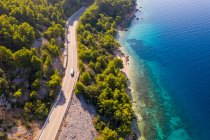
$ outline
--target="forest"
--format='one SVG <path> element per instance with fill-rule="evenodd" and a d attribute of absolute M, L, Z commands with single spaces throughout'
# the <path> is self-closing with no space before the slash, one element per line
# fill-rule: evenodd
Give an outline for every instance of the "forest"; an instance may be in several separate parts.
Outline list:
<path fill-rule="evenodd" d="M 21 114 L 20 118 L 24 118 L 25 123 L 29 128 L 31 120 L 42 120 L 46 118 L 53 102 L 57 95 L 60 89 L 63 69 L 55 65 L 61 60 L 60 55 L 61 51 L 64 46 L 63 43 L 65 35 L 65 26 L 67 18 L 78 9 L 83 6 L 90 4 L 93 0 L 18 0 L 1 0 L 0 3 L 0 97 L 6 97 L 6 106 L 10 105 L 10 108 L 18 108 L 21 110 Z M 0 138 L 10 129 L 1 117 L 0 120 Z M 43 39 L 47 42 L 39 46 L 34 47 L 34 43 Z"/>
<path fill-rule="evenodd" d="M 61 51 L 64 46 L 63 41 L 65 37 L 65 26 L 67 18 L 82 6 L 86 6 L 91 4 L 94 0 L 1 0 L 0 3 L 0 97 L 4 96 L 12 108 L 19 108 L 21 112 L 20 118 L 24 118 L 24 123 L 30 129 L 30 122 L 34 120 L 44 120 L 48 114 L 52 104 L 60 89 L 62 76 L 62 68 L 54 66 L 61 59 Z M 117 32 L 116 28 L 126 17 L 126 16 L 133 8 L 135 0 L 96 0 L 95 4 L 89 7 L 80 20 L 78 31 L 79 59 L 80 77 L 75 89 L 75 93 L 83 95 L 89 103 L 95 105 L 98 114 L 94 119 L 94 123 L 96 128 L 101 134 L 98 139 L 104 139 L 109 140 L 122 139 L 132 135 L 131 126 L 133 114 L 132 113 L 131 102 L 129 96 L 126 92 L 127 84 L 125 75 L 120 71 L 123 67 L 122 60 L 114 57 L 114 51 L 120 46 L 114 38 Z M 4 137 L 6 132 L 11 128 L 0 119 L 0 137 Z M 34 43 L 44 38 L 46 43 L 42 45 L 34 47 Z"/>
<path fill-rule="evenodd" d="M 80 77 L 75 89 L 75 93 L 79 95 L 83 95 L 87 101 L 95 106 L 97 111 L 97 115 L 94 119 L 94 124 L 96 128 L 100 133 L 100 135 L 97 139 L 114 140 L 127 138 L 132 135 L 131 125 L 133 117 L 131 101 L 129 96 L 126 92 L 127 85 L 126 76 L 120 71 L 123 67 L 123 63 L 121 59 L 115 58 L 114 51 L 120 47 L 119 43 L 115 40 L 115 36 L 117 32 L 116 27 L 125 19 L 127 14 L 131 12 L 135 4 L 135 0 L 119 0 L 115 1 L 111 0 L 97 0 L 95 4 L 88 8 L 88 10 L 82 15 L 77 32 L 78 32 L 79 57 L 80 61 L 79 60 Z"/>

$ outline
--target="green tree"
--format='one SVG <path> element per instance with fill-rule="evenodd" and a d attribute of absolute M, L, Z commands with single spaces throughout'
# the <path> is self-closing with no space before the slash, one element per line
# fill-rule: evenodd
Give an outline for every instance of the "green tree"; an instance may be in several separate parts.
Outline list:
<path fill-rule="evenodd" d="M 8 88 L 8 83 L 6 79 L 2 77 L 0 77 L 0 95 L 5 94 L 3 93 L 7 92 Z"/>
<path fill-rule="evenodd" d="M 76 86 L 75 87 L 75 91 L 74 89 L 75 93 L 76 94 L 84 94 L 85 93 L 85 89 L 84 85 L 80 82 L 77 82 Z"/>
<path fill-rule="evenodd" d="M 50 75 L 52 71 L 51 67 L 52 61 L 52 57 L 51 59 L 50 55 L 47 55 L 46 59 L 43 66 L 43 71 L 46 78 L 47 76 L 47 79 Z"/>
<path fill-rule="evenodd" d="M 14 94 L 13 96 L 17 98 L 21 97 L 22 95 L 22 89 L 18 89 Z"/>
<path fill-rule="evenodd" d="M 42 67 L 42 63 L 41 59 L 34 55 L 33 55 L 31 59 L 32 67 L 33 65 L 33 70 L 38 71 L 39 69 L 40 71 Z"/>
<path fill-rule="evenodd" d="M 36 106 L 35 113 L 38 119 L 45 119 L 43 118 L 47 117 L 49 111 L 45 104 L 46 103 L 43 103 L 39 100 L 36 101 Z"/>
<path fill-rule="evenodd" d="M 95 70 L 97 73 L 101 73 L 102 69 L 101 63 L 100 62 L 96 62 L 95 66 Z"/>
<path fill-rule="evenodd" d="M 0 61 L 0 67 L 6 69 L 7 70 L 14 66 L 14 56 L 12 52 L 8 49 L 2 46 L 0 46 L 0 59 L 1 63 Z"/>
<path fill-rule="evenodd" d="M 32 102 L 26 102 L 24 106 L 24 112 L 27 113 L 31 113 L 33 108 L 33 106 Z"/>
<path fill-rule="evenodd" d="M 53 25 L 47 29 L 48 30 L 44 32 L 44 37 L 48 39 L 49 40 L 53 39 L 51 38 L 57 39 L 59 37 L 63 37 L 64 35 L 64 31 L 63 27 L 59 24 L 55 24 Z"/>
<path fill-rule="evenodd" d="M 113 63 L 116 68 L 122 69 L 123 67 L 123 63 L 122 59 L 119 59 L 117 58 L 113 60 Z"/>
<path fill-rule="evenodd" d="M 49 81 L 47 83 L 48 87 L 52 90 L 56 90 L 56 89 L 60 88 L 61 84 L 61 80 L 58 72 L 57 69 L 52 76 L 51 76 Z"/>
<path fill-rule="evenodd" d="M 35 99 L 37 95 L 37 92 L 36 91 L 32 91 L 30 94 L 30 98 Z"/>
<path fill-rule="evenodd" d="M 49 53 L 47 54 L 51 54 L 51 56 L 55 58 L 56 57 L 59 55 L 59 49 L 57 45 L 53 45 L 49 43 L 47 45 L 46 43 L 43 47 L 42 45 L 42 50 L 45 50 Z"/>
<path fill-rule="evenodd" d="M 20 67 L 21 68 L 31 68 L 31 63 L 32 51 L 28 49 L 24 48 L 22 49 L 21 49 L 14 53 L 15 60 L 16 66 Z"/>
<path fill-rule="evenodd" d="M 33 90 L 37 91 L 40 87 L 41 84 L 40 79 L 36 79 L 32 84 L 32 86 Z"/>
<path fill-rule="evenodd" d="M 90 74 L 87 72 L 83 72 L 85 73 L 82 73 L 81 77 L 80 77 L 82 82 L 86 85 L 90 84 L 91 80 Z"/>
<path fill-rule="evenodd" d="M 53 96 L 57 93 L 60 88 L 61 84 L 61 80 L 58 72 L 57 69 L 52 76 L 51 76 L 49 81 L 47 83 L 48 88 L 50 89 L 50 93 L 49 96 Z"/>
<path fill-rule="evenodd" d="M 102 135 L 105 140 L 117 140 L 118 138 L 117 132 L 114 130 L 109 129 L 111 128 L 105 127 L 104 130 L 103 130 L 101 135 Z"/>
<path fill-rule="evenodd" d="M 15 28 L 14 31 L 13 39 L 15 44 L 19 47 L 25 46 L 23 47 L 28 47 L 34 42 L 35 38 L 35 32 L 33 28 L 34 27 L 32 27 L 27 23 L 25 22 L 20 25 L 13 28 Z"/>

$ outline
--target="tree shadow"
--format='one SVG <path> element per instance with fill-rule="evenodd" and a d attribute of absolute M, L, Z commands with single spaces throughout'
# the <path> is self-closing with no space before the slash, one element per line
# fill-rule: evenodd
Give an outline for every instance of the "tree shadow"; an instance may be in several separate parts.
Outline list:
<path fill-rule="evenodd" d="M 92 116 L 95 116 L 96 114 L 96 108 L 92 105 L 86 102 L 83 96 L 81 95 L 74 95 L 76 94 L 72 95 L 76 97 L 74 98 L 77 98 L 80 103 L 81 107 L 86 111 Z"/>
<path fill-rule="evenodd" d="M 86 9 L 84 6 L 83 8 L 82 8 L 77 12 L 73 15 L 72 14 L 71 18 L 68 19 L 68 26 L 71 25 L 73 25 L 74 22 L 78 20 L 79 20 L 80 17 Z"/>
<path fill-rule="evenodd" d="M 65 104 L 66 103 L 66 99 L 64 95 L 64 93 L 65 92 L 61 91 L 60 95 L 59 95 L 57 100 L 54 106 L 56 109 L 57 106 L 61 106 Z"/>
<path fill-rule="evenodd" d="M 53 109 L 59 106 L 61 106 L 65 104 L 66 103 L 66 99 L 64 95 L 63 91 L 61 91 L 59 96 L 57 98 L 52 108 L 50 109 Z M 50 113 L 54 110 L 50 110 L 52 111 L 48 114 L 48 118 L 44 119 L 46 120 L 44 121 L 43 122 L 40 126 L 40 128 L 44 129 L 48 124 L 49 122 L 49 116 L 52 114 Z"/>

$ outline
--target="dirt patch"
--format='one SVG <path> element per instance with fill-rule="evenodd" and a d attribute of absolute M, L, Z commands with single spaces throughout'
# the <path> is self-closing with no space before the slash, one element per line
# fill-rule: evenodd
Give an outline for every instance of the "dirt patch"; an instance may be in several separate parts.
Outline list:
<path fill-rule="evenodd" d="M 96 131 L 94 126 L 93 125 L 92 120 L 96 113 L 96 112 L 93 106 L 87 104 L 82 97 L 78 97 L 74 95 L 73 96 L 67 115 L 63 121 L 58 135 L 56 139 L 59 140 L 68 140 L 66 139 L 73 140 L 93 140 L 97 135 L 97 131 Z"/>
<path fill-rule="evenodd" d="M 6 110 L 6 108 L 2 107 L 0 107 L 0 130 L 7 134 L 8 138 L 8 139 L 13 140 L 21 139 L 22 140 L 36 140 L 39 133 L 39 131 L 41 127 L 41 122 L 34 121 L 32 122 L 25 122 L 25 121 L 24 117 L 19 113 L 23 111 L 21 109 L 17 108 L 10 110 Z"/>

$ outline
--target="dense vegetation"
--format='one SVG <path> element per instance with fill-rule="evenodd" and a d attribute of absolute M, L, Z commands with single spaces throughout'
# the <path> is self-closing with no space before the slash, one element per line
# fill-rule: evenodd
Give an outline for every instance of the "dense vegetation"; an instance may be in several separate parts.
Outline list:
<path fill-rule="evenodd" d="M 56 66 L 56 63 L 60 61 L 60 52 L 63 46 L 64 32 L 65 23 L 68 16 L 80 7 L 92 1 L 92 0 L 87 1 L 83 0 L 1 0 L 0 3 L 0 96 L 5 96 L 8 102 L 12 104 L 12 107 L 18 107 L 22 108 L 22 115 L 26 121 L 37 119 L 44 119 L 48 115 L 50 107 L 60 88 L 62 68 Z M 45 43 L 40 46 L 32 47 L 35 41 L 41 41 L 40 37 L 46 39 Z M 1 130 L 5 129 L 0 127 L 0 134 L 2 136 Z M 2 122 L 0 119 L 0 126 Z"/>
<path fill-rule="evenodd" d="M 64 33 L 63 24 L 64 26 L 64 18 L 62 9 L 60 4 L 54 5 L 50 4 L 45 0 L 38 0 L 34 1 L 30 0 L 1 0 L 0 3 L 0 58 L 1 56 L 0 73 L 1 78 L 0 82 L 1 90 L 0 94 L 4 94 L 13 105 L 25 106 L 24 109 L 26 114 L 33 113 L 38 118 L 42 118 L 46 117 L 50 103 L 51 99 L 58 89 L 60 85 L 60 78 L 56 79 L 53 75 L 60 77 L 58 73 L 55 68 L 53 68 L 52 62 L 56 59 L 58 59 L 59 54 L 59 50 L 62 45 L 55 41 L 59 37 L 63 37 Z M 33 48 L 31 47 L 35 40 L 41 36 L 45 36 L 48 41 L 48 43 L 38 48 Z M 43 92 L 51 93 L 49 97 L 43 97 L 37 95 L 44 91 L 40 91 L 41 86 L 42 87 L 47 87 L 47 90 Z M 57 84 L 57 87 L 51 88 L 53 87 L 49 84 L 53 82 Z M 28 111 L 29 105 L 31 105 Z"/>
<path fill-rule="evenodd" d="M 98 115 L 94 120 L 95 127 L 101 134 L 100 139 L 113 140 L 126 138 L 132 134 L 131 128 L 132 118 L 132 113 L 131 102 L 129 96 L 126 92 L 127 84 L 125 75 L 120 71 L 123 67 L 122 60 L 114 57 L 114 51 L 118 49 L 119 45 L 114 38 L 116 33 L 116 27 L 122 20 L 126 18 L 125 15 L 131 11 L 134 5 L 135 1 L 131 0 L 119 0 L 115 1 L 111 0 L 99 0 L 85 12 L 81 18 L 78 29 L 79 58 L 80 77 L 75 89 L 76 94 L 82 94 L 86 98 L 88 102 L 94 104 L 96 107 Z"/>
<path fill-rule="evenodd" d="M 93 3 L 95 1 L 93 0 L 63 0 L 62 4 L 63 6 L 62 5 L 65 15 L 68 16 L 72 15 L 74 12 L 75 11 L 79 9 L 79 8 L 83 6 L 87 6 Z M 53 1 L 57 1 L 55 0 L 50 0 Z M 56 0 L 59 1 L 61 0 Z"/>

